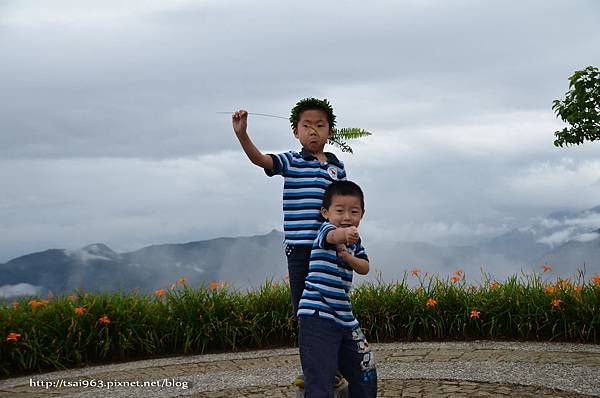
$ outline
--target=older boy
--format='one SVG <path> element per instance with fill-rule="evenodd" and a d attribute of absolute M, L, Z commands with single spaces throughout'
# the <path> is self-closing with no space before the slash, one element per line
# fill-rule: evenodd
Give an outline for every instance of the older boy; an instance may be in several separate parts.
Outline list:
<path fill-rule="evenodd" d="M 352 283 L 353 272 L 366 275 L 369 270 L 369 261 L 359 235 L 358 227 L 364 214 L 364 199 L 362 191 L 358 185 L 349 181 L 338 181 L 330 184 L 324 195 L 321 212 L 326 221 L 320 228 L 311 252 L 309 272 L 298 310 L 300 358 L 305 379 L 305 398 L 326 398 L 332 396 L 332 380 L 338 367 L 348 382 L 348 390 L 350 398 L 375 398 L 377 393 L 377 375 L 373 355 L 356 319 L 353 314 L 349 294 Z"/>
<path fill-rule="evenodd" d="M 335 124 L 335 116 L 329 101 L 312 98 L 307 98 L 298 102 L 292 110 L 290 118 L 293 133 L 303 147 L 300 152 L 291 151 L 277 154 L 263 154 L 252 142 L 247 132 L 247 111 L 243 110 L 233 113 L 232 120 L 233 128 L 244 151 L 252 163 L 263 168 L 268 176 L 280 175 L 284 177 L 283 203 L 285 240 L 293 313 L 295 318 L 298 309 L 298 305 L 308 271 L 311 248 L 323 221 L 320 211 L 323 195 L 326 187 L 334 181 L 346 179 L 346 174 L 343 163 L 332 153 L 324 152 L 324 147 L 330 137 Z"/>

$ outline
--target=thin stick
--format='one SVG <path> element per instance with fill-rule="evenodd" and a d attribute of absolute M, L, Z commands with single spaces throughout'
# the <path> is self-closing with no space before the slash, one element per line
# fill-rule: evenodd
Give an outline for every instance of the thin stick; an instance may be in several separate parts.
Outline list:
<path fill-rule="evenodd" d="M 259 113 L 254 113 L 248 112 L 248 114 L 253 115 L 265 116 L 270 117 L 283 119 L 288 120 L 288 118 L 274 115 Z M 218 111 L 217 114 L 232 114 L 236 112 L 232 112 Z"/>

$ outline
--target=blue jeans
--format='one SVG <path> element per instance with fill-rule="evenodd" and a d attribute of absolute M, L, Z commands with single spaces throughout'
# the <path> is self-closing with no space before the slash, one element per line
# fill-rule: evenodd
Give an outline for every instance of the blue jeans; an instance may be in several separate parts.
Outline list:
<path fill-rule="evenodd" d="M 332 320 L 321 318 L 316 312 L 313 316 L 299 315 L 299 339 L 300 357 L 305 380 L 305 398 L 328 398 L 333 397 L 333 387 L 332 383 L 336 370 L 339 369 L 348 382 L 349 398 L 375 398 L 377 394 L 377 376 L 373 354 L 360 328 L 352 329 L 342 327 Z"/>
<path fill-rule="evenodd" d="M 293 309 L 293 316 L 295 319 L 299 304 L 305 285 L 305 280 L 308 274 L 311 251 L 312 247 L 307 245 L 287 245 L 285 249 L 288 265 L 288 271 L 291 293 L 291 297 Z"/>

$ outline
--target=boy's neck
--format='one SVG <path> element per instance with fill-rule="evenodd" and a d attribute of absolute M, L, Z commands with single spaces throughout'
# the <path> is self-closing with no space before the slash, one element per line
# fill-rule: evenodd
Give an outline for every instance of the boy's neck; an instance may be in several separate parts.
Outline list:
<path fill-rule="evenodd" d="M 303 148 L 304 151 L 310 154 L 316 158 L 322 163 L 328 162 L 327 161 L 327 156 L 322 149 L 319 153 L 314 153 L 305 148 Z"/>

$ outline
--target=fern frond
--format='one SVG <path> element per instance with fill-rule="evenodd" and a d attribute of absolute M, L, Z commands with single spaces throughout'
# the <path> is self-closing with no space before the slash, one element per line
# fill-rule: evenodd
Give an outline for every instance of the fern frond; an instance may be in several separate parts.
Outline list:
<path fill-rule="evenodd" d="M 346 139 L 355 139 L 364 137 L 372 135 L 371 133 L 363 129 L 351 127 L 349 128 L 333 129 L 332 136 L 337 138 Z"/>
<path fill-rule="evenodd" d="M 328 143 L 337 146 L 343 152 L 353 153 L 352 149 L 348 144 L 336 137 L 333 136 L 329 138 Z"/>
<path fill-rule="evenodd" d="M 342 152 L 354 153 L 353 152 L 352 148 L 344 141 L 348 140 L 360 138 L 372 135 L 371 133 L 363 129 L 359 128 L 346 128 L 336 129 L 332 129 L 332 134 L 329 139 L 329 143 L 336 146 L 340 148 Z"/>

